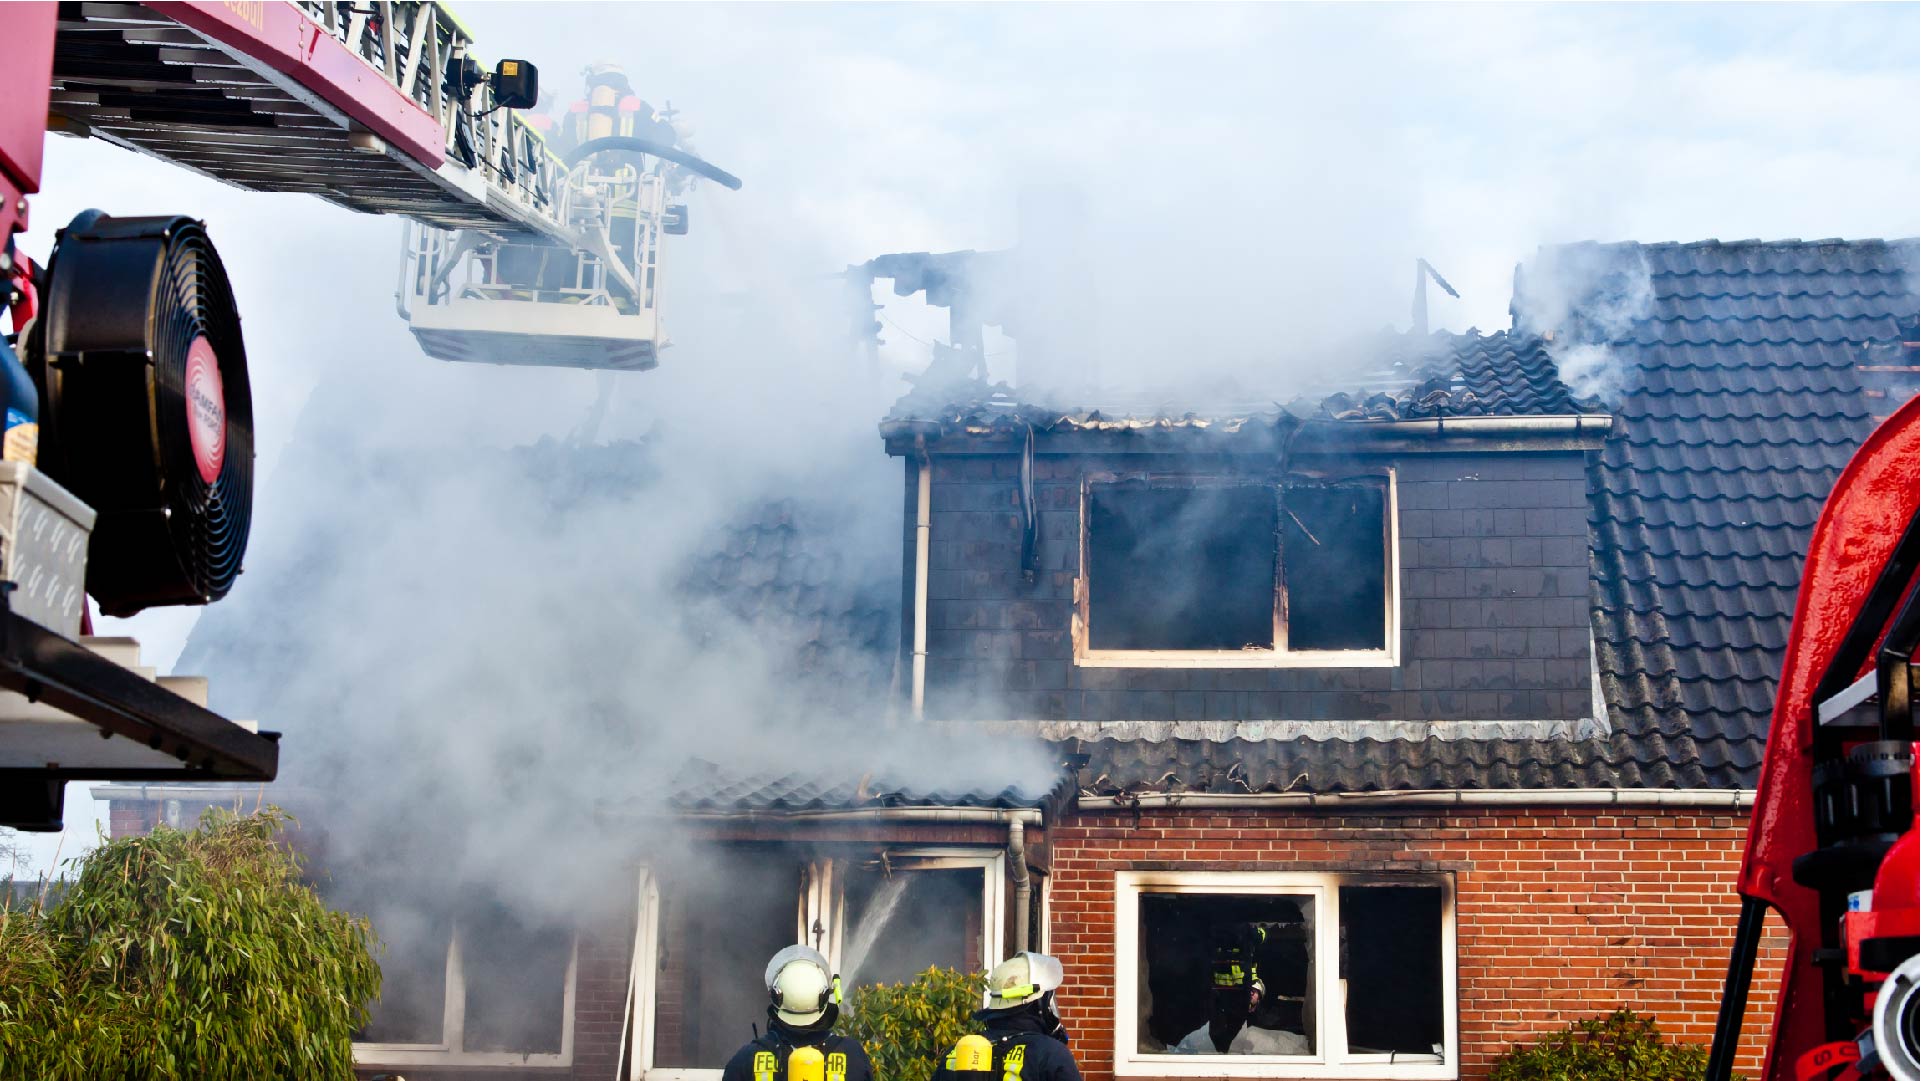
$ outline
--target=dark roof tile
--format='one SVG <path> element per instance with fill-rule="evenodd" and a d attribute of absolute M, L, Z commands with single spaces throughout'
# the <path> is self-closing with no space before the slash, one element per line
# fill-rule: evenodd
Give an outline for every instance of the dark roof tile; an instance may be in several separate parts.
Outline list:
<path fill-rule="evenodd" d="M 1917 381 L 1911 373 L 1869 374 L 1862 365 L 1913 366 L 1916 242 L 1869 240 L 1578 246 L 1646 260 L 1652 309 L 1606 343 L 1631 368 L 1607 445 L 1590 465 L 1593 617 L 1604 689 L 1619 738 L 1660 745 L 1676 783 L 1755 782 L 1809 532 L 1839 471 L 1872 427 Z M 1653 759 L 1641 752 L 1622 762 L 1623 775 L 1648 780 Z M 1517 310 L 1525 310 L 1526 271 L 1517 278 Z"/>
<path fill-rule="evenodd" d="M 1003 778 L 979 784 L 930 785 L 906 776 L 910 772 L 935 772 L 930 770 L 904 771 L 845 761 L 785 769 L 740 769 L 697 757 L 688 761 L 677 775 L 666 803 L 682 812 L 700 813 L 796 812 L 920 806 L 1012 808 L 1041 806 L 1063 795 L 1072 784 L 1067 772 L 1038 770 L 1032 783 L 1002 784 Z M 1038 762 L 1052 755 L 1044 747 L 1034 747 Z M 968 749 L 956 744 L 953 753 L 962 754 Z"/>

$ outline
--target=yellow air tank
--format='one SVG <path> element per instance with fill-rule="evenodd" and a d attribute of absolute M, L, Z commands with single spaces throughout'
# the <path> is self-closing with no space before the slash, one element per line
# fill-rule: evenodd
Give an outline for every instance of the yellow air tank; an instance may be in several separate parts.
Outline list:
<path fill-rule="evenodd" d="M 825 1058 L 820 1049 L 812 1047 L 801 1047 L 794 1050 L 789 1056 L 786 1075 L 788 1081 L 825 1081 Z"/>
<path fill-rule="evenodd" d="M 964 1076 L 971 1074 L 985 1075 L 991 1072 L 993 1054 L 992 1043 L 982 1035 L 970 1034 L 961 1038 L 954 1047 L 950 1067 L 956 1073 Z"/>

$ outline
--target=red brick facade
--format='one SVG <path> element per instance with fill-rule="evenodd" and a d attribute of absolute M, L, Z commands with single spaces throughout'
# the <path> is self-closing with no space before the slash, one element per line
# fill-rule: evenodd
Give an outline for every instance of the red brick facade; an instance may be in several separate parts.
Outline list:
<path fill-rule="evenodd" d="M 1510 1045 L 1624 1005 L 1655 1017 L 1668 1035 L 1705 1045 L 1711 1036 L 1737 910 L 1730 886 L 1741 856 L 1747 813 L 1690 808 L 1375 808 L 1359 814 L 1312 809 L 1213 810 L 1169 809 L 1081 814 L 1028 835 L 1030 856 L 1048 867 L 1049 942 L 1068 970 L 1059 998 L 1086 1081 L 1113 1081 L 1115 872 L 1128 870 L 1398 872 L 1451 875 L 1454 883 L 1460 1077 L 1475 1080 Z M 489 1078 L 609 1078 L 617 1067 L 634 930 L 629 913 L 580 934 L 573 1068 L 486 1073 Z M 805 842 L 1005 843 L 1000 827 L 864 824 L 807 830 Z M 1776 921 L 1764 942 L 1737 1070 L 1756 1074 L 1786 941 Z M 709 831 L 710 842 L 801 841 L 788 825 L 740 823 Z M 115 800 L 110 816 L 114 836 L 145 832 L 158 820 L 159 804 Z M 673 971 L 659 973 L 656 1025 L 674 1024 Z M 479 1076 L 471 1071 L 410 1068 L 402 1072 L 418 1081 Z"/>
<path fill-rule="evenodd" d="M 1710 1041 L 1738 907 L 1730 887 L 1741 856 L 1747 815 L 1682 809 L 1394 810 L 1359 814 L 1304 810 L 1157 810 L 1077 816 L 1054 831 L 1050 942 L 1068 971 L 1059 1000 L 1087 1081 L 1112 1081 L 1116 870 L 1418 871 L 1450 873 L 1455 884 L 1461 1078 L 1484 1078 L 1492 1060 L 1512 1044 L 1624 1005 L 1655 1017 L 1670 1036 L 1703 1044 Z M 1743 1071 L 1756 1072 L 1785 940 L 1778 931 L 1766 941 L 1744 1032 Z"/>

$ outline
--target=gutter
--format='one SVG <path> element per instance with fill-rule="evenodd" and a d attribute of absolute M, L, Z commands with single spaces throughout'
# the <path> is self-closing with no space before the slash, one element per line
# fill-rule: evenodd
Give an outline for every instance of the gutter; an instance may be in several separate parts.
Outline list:
<path fill-rule="evenodd" d="M 1611 414 L 1580 414 L 1556 416 L 1517 416 L 1439 417 L 1413 420 L 1334 422 L 1351 424 L 1357 432 L 1422 433 L 1441 434 L 1452 432 L 1466 434 L 1495 433 L 1606 433 L 1614 423 Z"/>
<path fill-rule="evenodd" d="M 1318 417 L 1304 419 L 1299 432 L 1317 439 L 1375 435 L 1576 435 L 1603 436 L 1614 426 L 1612 414 L 1584 414 L 1516 416 L 1467 416 L 1390 420 L 1340 420 Z M 1218 434 L 1231 435 L 1240 433 L 1216 426 L 1233 418 L 1221 418 L 1220 422 L 1168 424 L 1164 417 L 1096 421 L 1085 425 L 1067 421 L 1041 430 L 1048 435 L 1088 435 L 1130 432 Z M 956 427 L 951 429 L 941 421 L 886 421 L 879 427 L 884 440 L 904 440 L 912 436 L 914 453 L 925 454 L 927 442 L 952 436 L 1013 435 L 1012 429 Z"/>
<path fill-rule="evenodd" d="M 664 816 L 684 821 L 705 822 L 853 822 L 920 823 L 1041 826 L 1043 812 L 1038 808 L 944 807 L 872 807 L 874 808 L 786 811 L 688 812 Z"/>
<path fill-rule="evenodd" d="M 1323 793 L 1240 793 L 1212 794 L 1146 793 L 1136 796 L 1080 796 L 1076 807 L 1083 812 L 1107 812 L 1140 808 L 1249 809 L 1324 807 L 1359 808 L 1410 806 L 1574 806 L 1685 807 L 1707 809 L 1748 810 L 1754 805 L 1755 789 L 1711 789 L 1689 790 L 1649 789 L 1526 789 L 1518 790 L 1413 790 L 1398 792 Z"/>

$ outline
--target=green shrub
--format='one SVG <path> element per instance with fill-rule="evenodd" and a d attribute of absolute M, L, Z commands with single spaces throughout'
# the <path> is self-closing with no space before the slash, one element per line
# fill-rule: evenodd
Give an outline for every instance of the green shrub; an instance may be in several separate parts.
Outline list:
<path fill-rule="evenodd" d="M 1697 1081 L 1705 1075 L 1707 1052 L 1698 1045 L 1665 1043 L 1651 1017 L 1643 1017 L 1623 1008 L 1608 1016 L 1578 1022 L 1526 1049 L 1517 1045 L 1495 1062 L 1489 1081 Z"/>
<path fill-rule="evenodd" d="M 298 859 L 277 838 L 285 815 L 270 809 L 247 817 L 212 811 L 194 831 L 160 828 L 150 835 L 109 841 L 77 862 L 78 875 L 50 907 L 0 912 L 0 1078 L 248 1081 L 287 1078 L 345 1081 L 352 1078 L 351 1041 L 380 985 L 367 921 L 329 910 L 299 877 Z"/>
<path fill-rule="evenodd" d="M 982 1005 L 983 977 L 932 966 L 907 984 L 867 985 L 854 989 L 835 1027 L 838 1033 L 861 1041 L 872 1061 L 877 1081 L 927 1081 L 961 1036 L 985 1030 L 971 1016 Z"/>

